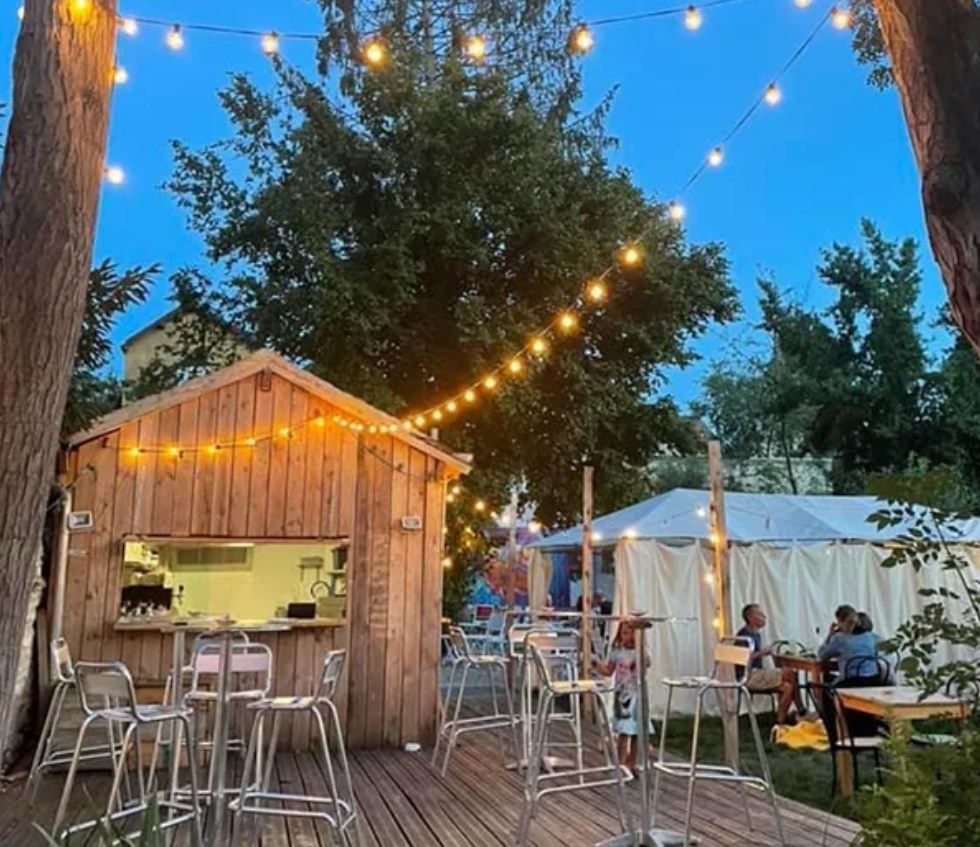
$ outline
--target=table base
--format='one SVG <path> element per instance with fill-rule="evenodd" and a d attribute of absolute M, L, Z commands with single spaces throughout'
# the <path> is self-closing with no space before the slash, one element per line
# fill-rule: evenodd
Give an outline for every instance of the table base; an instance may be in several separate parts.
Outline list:
<path fill-rule="evenodd" d="M 634 833 L 625 833 L 597 843 L 594 847 L 632 847 L 637 844 L 641 847 L 683 847 L 686 843 L 683 834 L 667 830 L 654 828 L 645 833 L 641 831 Z M 689 844 L 697 844 L 701 841 L 696 837 L 692 836 Z"/>

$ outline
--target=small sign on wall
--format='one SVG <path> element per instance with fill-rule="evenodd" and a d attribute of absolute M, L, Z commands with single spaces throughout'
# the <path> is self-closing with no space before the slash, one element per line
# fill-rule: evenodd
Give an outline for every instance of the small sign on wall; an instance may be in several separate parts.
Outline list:
<path fill-rule="evenodd" d="M 422 529 L 422 519 L 418 516 L 410 515 L 401 517 L 401 529 L 408 531 L 418 531 Z"/>
<path fill-rule="evenodd" d="M 70 531 L 82 531 L 91 530 L 94 525 L 93 513 L 90 511 L 78 511 L 74 512 L 70 512 L 67 517 L 67 526 Z"/>

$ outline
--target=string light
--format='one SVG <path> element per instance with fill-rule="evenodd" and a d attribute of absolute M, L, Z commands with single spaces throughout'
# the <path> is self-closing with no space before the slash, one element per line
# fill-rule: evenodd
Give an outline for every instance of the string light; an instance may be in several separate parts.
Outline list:
<path fill-rule="evenodd" d="M 447 556 L 442 559 L 442 564 L 444 568 L 448 569 L 452 567 L 453 562 L 452 558 Z"/>
<path fill-rule="evenodd" d="M 280 45 L 280 40 L 279 35 L 275 32 L 270 32 L 262 36 L 261 43 L 262 52 L 270 56 L 278 53 Z"/>
<path fill-rule="evenodd" d="M 799 8 L 802 9 L 808 8 L 812 4 L 813 0 L 794 0 L 795 5 Z"/>
<path fill-rule="evenodd" d="M 618 254 L 618 261 L 622 266 L 630 268 L 638 266 L 642 261 L 642 253 L 636 245 L 627 245 L 620 250 Z"/>
<path fill-rule="evenodd" d="M 454 413 L 458 410 L 458 403 L 454 400 L 450 400 L 446 405 L 447 412 Z"/>
<path fill-rule="evenodd" d="M 476 34 L 466 38 L 464 42 L 464 51 L 468 59 L 478 63 L 484 61 L 487 55 L 487 44 L 486 40 L 482 35 Z"/>
<path fill-rule="evenodd" d="M 834 6 L 831 10 L 830 15 L 832 23 L 835 28 L 843 30 L 849 28 L 852 22 L 852 16 L 848 9 Z"/>
<path fill-rule="evenodd" d="M 703 25 L 703 17 L 701 11 L 695 6 L 692 5 L 687 7 L 684 16 L 684 24 L 687 29 L 693 31 L 697 30 Z"/>
<path fill-rule="evenodd" d="M 174 24 L 165 36 L 165 44 L 171 49 L 176 51 L 182 49 L 185 43 L 180 24 Z"/>
<path fill-rule="evenodd" d="M 680 222 L 685 217 L 686 211 L 685 207 L 677 201 L 671 201 L 668 205 L 668 214 L 671 219 L 676 222 Z"/>
<path fill-rule="evenodd" d="M 181 454 L 180 448 L 176 446 L 172 446 L 167 451 L 168 455 L 174 458 L 179 458 Z"/>
<path fill-rule="evenodd" d="M 474 510 L 479 513 L 486 511 L 486 503 L 482 499 L 476 501 L 473 506 Z"/>
<path fill-rule="evenodd" d="M 127 70 L 122 66 L 115 66 L 113 74 L 113 82 L 118 85 L 124 84 L 128 81 L 129 77 Z"/>
<path fill-rule="evenodd" d="M 216 455 L 220 450 L 221 446 L 217 444 L 213 444 L 206 447 L 206 453 L 212 456 Z"/>
<path fill-rule="evenodd" d="M 283 427 L 278 430 L 278 435 L 284 438 L 290 438 L 292 434 L 291 428 L 287 427 Z"/>
<path fill-rule="evenodd" d="M 576 26 L 572 31 L 569 38 L 569 48 L 571 52 L 581 55 L 588 53 L 594 46 L 594 36 L 588 25 L 583 23 Z"/>
<path fill-rule="evenodd" d="M 433 420 L 437 422 L 441 421 L 443 417 L 443 413 L 438 409 L 432 412 L 432 416 Z"/>
<path fill-rule="evenodd" d="M 20 5 L 17 9 L 17 16 L 20 21 L 23 21 L 25 14 L 25 9 L 24 5 Z"/>
<path fill-rule="evenodd" d="M 540 337 L 535 337 L 531 343 L 530 348 L 535 355 L 542 356 L 547 352 L 548 346 L 544 338 Z"/>
<path fill-rule="evenodd" d="M 121 185 L 125 179 L 125 174 L 122 168 L 114 165 L 104 167 L 104 176 L 107 182 L 113 185 Z"/>
<path fill-rule="evenodd" d="M 486 377 L 483 381 L 483 386 L 488 390 L 492 390 L 496 388 L 498 381 L 496 377 L 491 374 Z"/>
<path fill-rule="evenodd" d="M 601 541 L 603 537 L 600 531 L 592 531 L 590 536 L 592 542 L 597 542 Z"/>
<path fill-rule="evenodd" d="M 416 426 L 420 428 L 425 426 L 426 420 L 425 415 L 420 415 L 415 418 L 414 422 Z"/>
<path fill-rule="evenodd" d="M 137 21 L 132 18 L 121 18 L 119 22 L 119 27 L 123 33 L 131 37 L 136 35 L 139 29 Z"/>
<path fill-rule="evenodd" d="M 388 54 L 387 48 L 384 42 L 378 38 L 371 38 L 365 42 L 362 48 L 362 55 L 365 63 L 369 66 L 376 69 L 380 68 L 386 63 Z"/>
<path fill-rule="evenodd" d="M 774 81 L 767 86 L 764 95 L 765 102 L 771 106 L 777 105 L 782 100 L 782 92 L 778 85 Z"/>
<path fill-rule="evenodd" d="M 132 447 L 127 451 L 128 455 L 135 458 L 140 456 L 142 452 L 141 448 L 137 447 Z"/>
<path fill-rule="evenodd" d="M 73 16 L 82 22 L 87 19 L 91 13 L 92 9 L 92 0 L 70 0 L 70 9 Z"/>
<path fill-rule="evenodd" d="M 253 437 L 245 438 L 245 445 L 249 447 L 255 447 L 257 443 L 257 439 Z"/>
<path fill-rule="evenodd" d="M 708 164 L 712 167 L 718 167 L 722 164 L 724 157 L 723 149 L 719 146 L 712 149 L 709 153 L 707 159 Z"/>
<path fill-rule="evenodd" d="M 597 280 L 591 283 L 588 288 L 588 295 L 591 300 L 596 303 L 601 303 L 607 298 L 608 290 L 604 282 Z"/>
<path fill-rule="evenodd" d="M 476 393 L 471 389 L 467 389 L 463 396 L 467 403 L 474 403 L 476 400 Z"/>
<path fill-rule="evenodd" d="M 523 368 L 523 365 L 519 358 L 515 358 L 510 361 L 508 367 L 509 371 L 513 374 L 518 374 L 522 372 Z"/>
<path fill-rule="evenodd" d="M 566 332 L 571 332 L 577 325 L 577 319 L 573 312 L 564 312 L 559 319 L 559 325 L 562 330 Z"/>
<path fill-rule="evenodd" d="M 541 525 L 537 520 L 533 520 L 528 523 L 527 527 L 528 531 L 532 534 L 536 534 L 540 533 L 541 529 Z"/>
<path fill-rule="evenodd" d="M 705 584 L 709 585 L 713 585 L 715 581 L 713 573 L 709 572 L 705 574 L 704 579 Z"/>
<path fill-rule="evenodd" d="M 623 531 L 622 537 L 627 540 L 633 540 L 637 538 L 638 534 L 636 530 L 632 528 L 628 528 Z"/>
<path fill-rule="evenodd" d="M 461 486 L 457 485 L 452 486 L 451 493 L 456 496 L 459 496 L 462 492 Z"/>
<path fill-rule="evenodd" d="M 317 427 L 322 428 L 326 426 L 326 420 L 324 416 L 320 415 L 314 418 L 314 422 Z"/>

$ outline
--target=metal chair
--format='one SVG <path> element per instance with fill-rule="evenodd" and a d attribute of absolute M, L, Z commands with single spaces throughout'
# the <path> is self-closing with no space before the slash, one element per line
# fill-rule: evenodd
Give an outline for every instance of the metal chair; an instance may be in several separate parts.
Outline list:
<path fill-rule="evenodd" d="M 54 747 L 56 737 L 61 727 L 61 717 L 66 699 L 76 686 L 75 672 L 67 641 L 60 637 L 50 643 L 51 665 L 55 672 L 55 684 L 24 791 L 33 804 L 40 782 L 40 778 L 45 770 L 69 764 L 74 754 L 74 747 L 58 749 Z M 113 733 L 110 733 L 109 744 L 86 746 L 80 752 L 79 761 L 107 760 L 112 763 L 114 750 L 118 750 L 118 742 Z"/>
<path fill-rule="evenodd" d="M 53 827 L 55 838 L 92 829 L 101 822 L 110 827 L 131 816 L 143 814 L 149 807 L 149 799 L 155 795 L 156 769 L 156 748 L 146 775 L 143 770 L 140 729 L 144 727 L 158 727 L 170 722 L 178 722 L 183 726 L 190 779 L 190 804 L 179 802 L 172 792 L 157 803 L 161 810 L 172 810 L 179 814 L 161 815 L 160 830 L 172 828 L 186 821 L 192 821 L 191 843 L 198 847 L 202 839 L 195 752 L 189 725 L 189 715 L 186 710 L 166 705 L 138 705 L 132 678 L 123 662 L 108 663 L 80 663 L 75 667 L 77 688 L 85 717 L 80 728 Z M 122 740 L 118 750 L 113 753 L 113 779 L 106 807 L 106 813 L 102 818 L 83 822 L 62 830 L 86 734 L 97 720 L 121 731 Z M 131 751 L 135 754 L 139 792 L 134 802 L 124 806 L 119 797 L 122 779 L 128 767 L 128 758 Z"/>
<path fill-rule="evenodd" d="M 502 748 L 504 743 L 499 730 L 510 727 L 516 751 L 516 734 L 513 701 L 507 678 L 508 659 L 497 654 L 483 655 L 475 654 L 471 651 L 468 638 L 462 629 L 451 625 L 449 635 L 454 657 L 442 719 L 434 746 L 431 763 L 432 767 L 436 767 L 442 741 L 446 738 L 446 748 L 440 772 L 445 777 L 451 756 L 461 735 L 468 732 L 496 730 Z M 462 718 L 460 714 L 465 696 L 468 677 L 471 670 L 485 672 L 490 687 L 493 707 L 493 714 Z M 500 712 L 495 671 L 499 671 L 506 702 L 507 712 Z M 454 687 L 459 670 L 459 680 L 453 705 Z"/>
<path fill-rule="evenodd" d="M 616 785 L 619 817 L 624 831 L 634 831 L 625 795 L 625 779 L 619 761 L 612 729 L 604 697 L 615 689 L 612 679 L 577 679 L 555 680 L 552 674 L 554 663 L 550 660 L 558 647 L 556 633 L 530 632 L 525 639 L 526 649 L 541 686 L 539 701 L 534 722 L 535 734 L 526 772 L 524 805 L 516 841 L 517 847 L 527 847 L 531 822 L 541 799 L 548 794 Z M 587 768 L 580 760 L 575 769 L 542 774 L 541 767 L 548 745 L 548 734 L 553 723 L 549 718 L 558 697 L 569 698 L 575 703 L 574 710 L 580 714 L 582 701 L 590 697 L 595 704 L 602 745 L 606 764 Z"/>
<path fill-rule="evenodd" d="M 185 656 L 185 662 L 181 669 L 182 676 L 190 676 L 193 672 L 193 658 L 200 649 L 207 645 L 219 643 L 217 633 L 210 631 L 203 631 L 196 635 L 192 644 L 189 661 Z M 173 672 L 171 671 L 166 678 L 162 703 L 172 705 L 171 699 L 174 688 Z M 249 643 L 250 639 L 247 633 L 243 631 L 235 631 L 230 634 L 233 643 Z"/>
<path fill-rule="evenodd" d="M 359 816 L 356 806 L 342 728 L 334 699 L 346 657 L 346 649 L 329 651 L 325 658 L 318 691 L 315 695 L 271 697 L 249 704 L 248 709 L 256 714 L 244 762 L 239 795 L 228 806 L 234 812 L 233 833 L 238 832 L 243 814 L 314 818 L 325 821 L 339 844 L 364 844 Z M 282 714 L 310 714 L 317 728 L 330 792 L 329 796 L 298 795 L 269 792 Z M 260 751 L 265 721 L 271 714 L 272 724 L 266 768 L 262 774 Z M 336 772 L 328 740 L 329 732 L 324 721 L 323 709 L 328 712 L 331 725 L 335 734 L 340 773 Z M 266 803 L 279 801 L 281 808 L 275 810 Z M 306 810 L 296 808 L 296 804 L 307 804 Z M 230 843 L 239 843 L 233 835 Z M 351 838 L 352 831 L 356 836 L 356 841 Z"/>
<path fill-rule="evenodd" d="M 664 678 L 663 683 L 668 689 L 657 761 L 654 765 L 655 774 L 653 808 L 656 813 L 661 775 L 686 778 L 688 785 L 685 823 L 684 844 L 690 845 L 695 788 L 698 780 L 728 781 L 738 783 L 745 787 L 755 787 L 766 791 L 772 807 L 780 844 L 786 845 L 782 822 L 772 784 L 771 775 L 750 692 L 746 684 L 745 670 L 749 664 L 752 648 L 733 643 L 731 638 L 716 643 L 714 654 L 714 668 L 710 677 Z M 720 710 L 724 713 L 728 710 L 725 700 L 735 696 L 734 713 L 737 722 L 743 696 L 746 703 L 750 723 L 762 771 L 762 777 L 743 773 L 737 760 L 729 765 L 707 765 L 699 763 L 698 754 L 700 727 L 705 694 L 715 692 Z M 669 717 L 673 693 L 679 689 L 696 691 L 696 698 L 690 758 L 687 762 L 665 762 L 665 751 L 667 746 Z M 728 680 L 720 678 L 719 674 L 725 667 L 734 672 L 742 668 L 742 678 Z M 751 819 L 746 799 L 745 810 L 751 828 Z"/>

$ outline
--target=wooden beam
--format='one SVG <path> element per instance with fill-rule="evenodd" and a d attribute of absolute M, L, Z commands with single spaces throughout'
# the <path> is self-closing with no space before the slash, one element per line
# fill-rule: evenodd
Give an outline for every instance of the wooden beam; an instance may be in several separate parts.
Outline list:
<path fill-rule="evenodd" d="M 593 589 L 592 554 L 593 485 L 594 471 L 592 466 L 586 465 L 583 469 L 583 511 L 582 534 L 582 601 L 581 640 L 582 648 L 581 671 L 583 677 L 587 677 L 591 670 L 591 634 L 591 612 Z M 591 714 L 588 710 L 586 716 Z"/>
<path fill-rule="evenodd" d="M 508 612 L 512 612 L 514 608 L 516 589 L 516 570 L 518 562 L 517 535 L 518 507 L 518 494 L 515 490 L 511 492 L 509 514 L 508 555 L 508 564 L 506 588 L 506 608 Z"/>

